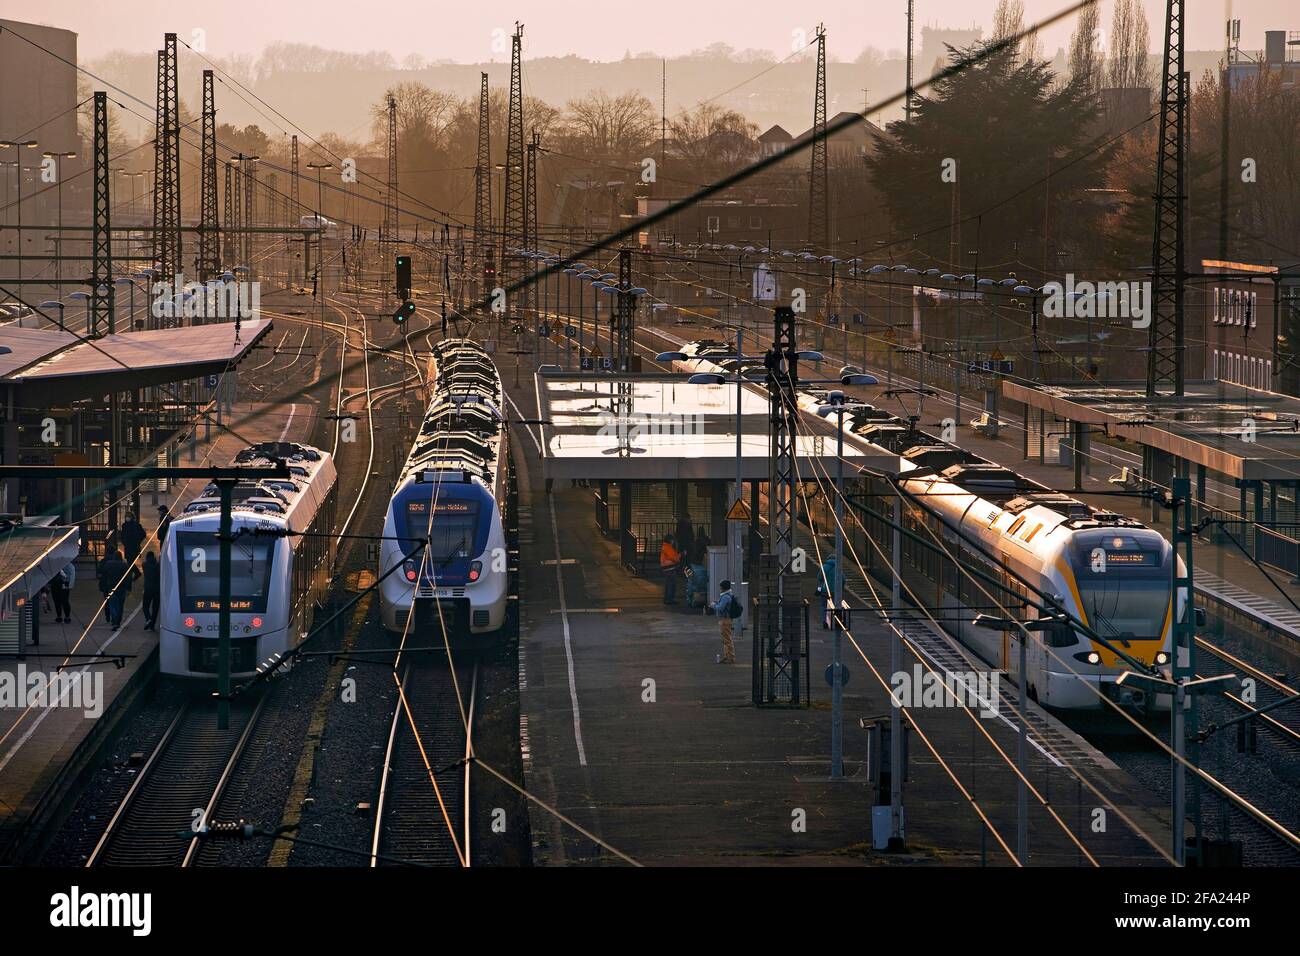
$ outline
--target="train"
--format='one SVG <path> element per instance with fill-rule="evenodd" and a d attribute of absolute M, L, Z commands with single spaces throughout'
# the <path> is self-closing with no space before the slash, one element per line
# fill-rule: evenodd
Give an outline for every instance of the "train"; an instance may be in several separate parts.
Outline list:
<path fill-rule="evenodd" d="M 310 215 L 300 217 L 300 227 L 304 229 L 319 229 L 324 239 L 339 239 L 339 223 L 322 216 Z"/>
<path fill-rule="evenodd" d="M 310 445 L 269 440 L 243 449 L 234 457 L 233 465 L 252 467 L 286 463 L 290 477 L 237 482 L 232 489 L 231 600 L 231 674 L 247 677 L 274 663 L 310 633 L 317 609 L 328 592 L 332 571 L 338 472 L 331 454 Z M 219 490 L 213 482 L 173 519 L 160 551 L 160 604 L 159 611 L 160 671 L 166 675 L 188 678 L 213 678 L 218 668 L 218 620 L 220 612 Z"/>
<path fill-rule="evenodd" d="M 430 644 L 475 649 L 489 647 L 502 637 L 511 598 L 513 570 L 508 531 L 513 526 L 514 490 L 501 380 L 488 352 L 471 339 L 451 338 L 434 345 L 428 380 L 433 395 L 387 507 L 378 565 L 381 617 L 384 627 L 395 634 L 423 633 Z"/>
<path fill-rule="evenodd" d="M 1025 649 L 1027 696 L 1062 713 L 1109 710 L 1103 696 L 1132 714 L 1168 712 L 1172 698 L 1116 682 L 1130 666 L 1112 647 L 1170 676 L 1174 621 L 1187 611 L 1188 594 L 1181 588 L 1175 599 L 1173 579 L 1186 568 L 1164 535 L 1131 517 L 1096 508 L 917 430 L 913 424 L 860 400 L 846 397 L 842 424 L 845 441 L 870 453 L 898 455 L 901 523 L 914 536 L 900 535 L 901 580 L 947 631 L 989 665 L 1020 683 L 1020 627 L 997 631 L 975 623 L 979 614 L 1034 623 Z M 846 521 L 846 555 L 856 554 L 872 577 L 890 582 L 895 484 L 881 476 L 863 472 L 846 481 L 846 492 L 861 521 Z M 766 374 L 761 357 L 736 361 L 731 344 L 706 340 L 684 344 L 675 371 L 738 374 L 759 384 Z M 811 495 L 801 519 L 809 528 L 833 529 L 835 521 L 831 496 Z M 803 387 L 798 397 L 801 414 L 811 422 L 830 396 L 824 387 Z M 1047 619 L 1039 620 L 1045 594 L 1055 609 Z M 930 547 L 940 540 L 948 554 Z M 817 428 L 836 427 L 835 418 Z"/>

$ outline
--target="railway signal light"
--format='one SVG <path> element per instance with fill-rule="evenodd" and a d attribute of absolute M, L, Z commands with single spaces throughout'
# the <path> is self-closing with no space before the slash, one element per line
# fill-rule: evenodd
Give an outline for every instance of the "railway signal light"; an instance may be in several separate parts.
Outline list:
<path fill-rule="evenodd" d="M 414 302 L 408 300 L 403 302 L 393 314 L 393 319 L 396 324 L 400 325 L 404 324 L 406 320 L 415 314 L 416 308 Z"/>
<path fill-rule="evenodd" d="M 410 297 L 412 281 L 412 272 L 411 257 L 407 255 L 398 255 L 395 260 L 396 274 L 396 293 L 399 298 L 406 299 Z"/>

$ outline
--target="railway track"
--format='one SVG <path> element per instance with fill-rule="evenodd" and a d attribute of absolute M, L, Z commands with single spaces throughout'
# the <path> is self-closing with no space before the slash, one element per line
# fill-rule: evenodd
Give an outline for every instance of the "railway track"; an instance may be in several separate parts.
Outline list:
<path fill-rule="evenodd" d="M 1239 677 L 1254 679 L 1257 699 L 1252 703 L 1235 694 L 1225 693 L 1224 698 L 1244 713 L 1258 713 L 1259 709 L 1276 703 L 1283 698 L 1300 696 L 1296 690 L 1223 648 L 1198 637 L 1197 645 L 1213 657 L 1209 660 L 1199 658 L 1204 670 L 1197 677 L 1216 676 L 1231 672 Z M 1281 741 L 1292 746 L 1300 746 L 1300 712 L 1294 707 L 1285 706 L 1258 717 L 1259 727 L 1269 731 Z"/>
<path fill-rule="evenodd" d="M 261 716 L 266 698 L 265 694 L 252 699 L 232 701 L 229 730 L 218 730 L 216 702 L 194 700 L 183 705 L 163 734 L 123 798 L 88 859 L 85 866 L 190 866 L 196 862 L 202 844 L 194 829 L 211 818 L 235 776 Z"/>
<path fill-rule="evenodd" d="M 470 765 L 479 670 L 478 663 L 451 664 L 434 653 L 432 659 L 406 664 L 401 681 L 406 701 L 399 695 L 395 705 L 380 781 L 371 849 L 371 866 L 391 865 L 395 862 L 431 866 L 468 866 L 472 865 Z M 464 701 L 464 720 L 457 701 Z"/>

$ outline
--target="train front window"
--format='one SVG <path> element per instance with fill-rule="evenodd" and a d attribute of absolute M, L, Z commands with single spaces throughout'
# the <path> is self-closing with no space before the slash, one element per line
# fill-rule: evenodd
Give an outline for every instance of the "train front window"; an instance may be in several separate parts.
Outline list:
<path fill-rule="evenodd" d="M 220 610 L 220 547 L 214 532 L 180 532 L 177 536 L 177 575 L 181 608 L 186 611 L 215 612 Z M 265 613 L 276 540 L 244 537 L 231 543 L 231 611 Z"/>
<path fill-rule="evenodd" d="M 428 561 L 431 565 L 445 564 L 454 559 L 470 557 L 474 551 L 477 535 L 478 503 L 474 501 L 454 500 L 437 501 L 430 521 L 429 509 L 433 502 L 417 500 L 407 504 L 407 521 L 408 551 L 415 547 L 415 539 L 427 536 L 429 542 L 427 547 Z"/>
<path fill-rule="evenodd" d="M 1170 600 L 1171 588 L 1169 579 L 1129 577 L 1122 572 L 1092 573 L 1085 569 L 1078 580 L 1084 613 L 1091 628 L 1104 638 L 1123 640 L 1153 640 L 1160 639 Z"/>

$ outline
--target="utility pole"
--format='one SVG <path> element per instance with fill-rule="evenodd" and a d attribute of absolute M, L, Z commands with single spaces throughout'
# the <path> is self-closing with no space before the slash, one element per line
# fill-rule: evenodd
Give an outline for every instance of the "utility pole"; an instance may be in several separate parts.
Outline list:
<path fill-rule="evenodd" d="M 521 43 L 523 26 L 516 21 L 516 30 L 512 37 L 512 52 L 507 127 L 507 148 L 504 173 L 504 209 L 501 265 L 505 271 L 506 249 L 512 244 L 516 246 L 524 244 L 525 223 L 525 203 L 523 119 L 521 67 Z"/>
<path fill-rule="evenodd" d="M 1184 74 L 1184 0 L 1166 0 L 1166 18 L 1157 160 L 1157 184 L 1152 262 L 1152 287 L 1146 396 L 1155 398 L 1163 392 L 1177 396 L 1184 394 L 1184 337 L 1185 233 L 1184 218 L 1186 202 L 1185 163 L 1187 98 Z"/>
<path fill-rule="evenodd" d="M 914 64 L 913 41 L 914 17 L 914 0 L 907 0 L 907 30 L 905 96 L 905 118 L 907 122 L 911 122 L 913 111 L 914 89 Z"/>
<path fill-rule="evenodd" d="M 810 181 L 809 231 L 808 240 L 809 245 L 824 252 L 829 249 L 828 168 L 826 133 L 827 124 L 826 107 L 826 92 L 825 27 L 819 24 L 817 28 L 817 57 L 813 129 L 814 141 L 811 152 Z"/>
<path fill-rule="evenodd" d="M 156 115 L 154 217 L 154 260 L 160 276 L 169 282 L 180 271 L 182 258 L 180 178 L 180 145 L 177 76 L 177 39 L 175 33 L 166 33 L 164 49 L 158 52 L 157 100 Z"/>
<path fill-rule="evenodd" d="M 198 263 L 200 281 L 207 282 L 217 274 L 219 267 L 219 247 L 220 237 L 218 225 L 217 194 L 216 137 L 214 90 L 214 75 L 212 70 L 204 70 L 202 76 L 201 184 Z"/>
<path fill-rule="evenodd" d="M 92 334 L 98 335 L 102 328 L 110 334 L 114 333 L 114 297 L 111 225 L 110 171 L 109 162 L 107 96 L 105 92 L 97 91 L 94 96 L 93 139 L 93 169 L 94 181 L 92 243 L 91 316 Z M 118 450 L 115 443 L 113 451 L 116 456 Z"/>
<path fill-rule="evenodd" d="M 397 243 L 400 226 L 398 217 L 397 186 L 397 106 L 395 98 L 390 94 L 387 101 L 388 113 L 387 147 L 388 155 L 388 176 L 383 239 L 393 243 Z"/>
<path fill-rule="evenodd" d="M 474 240 L 481 258 L 485 259 L 489 256 L 492 213 L 491 188 L 490 123 L 488 73 L 481 73 L 476 164 L 475 175 Z"/>

